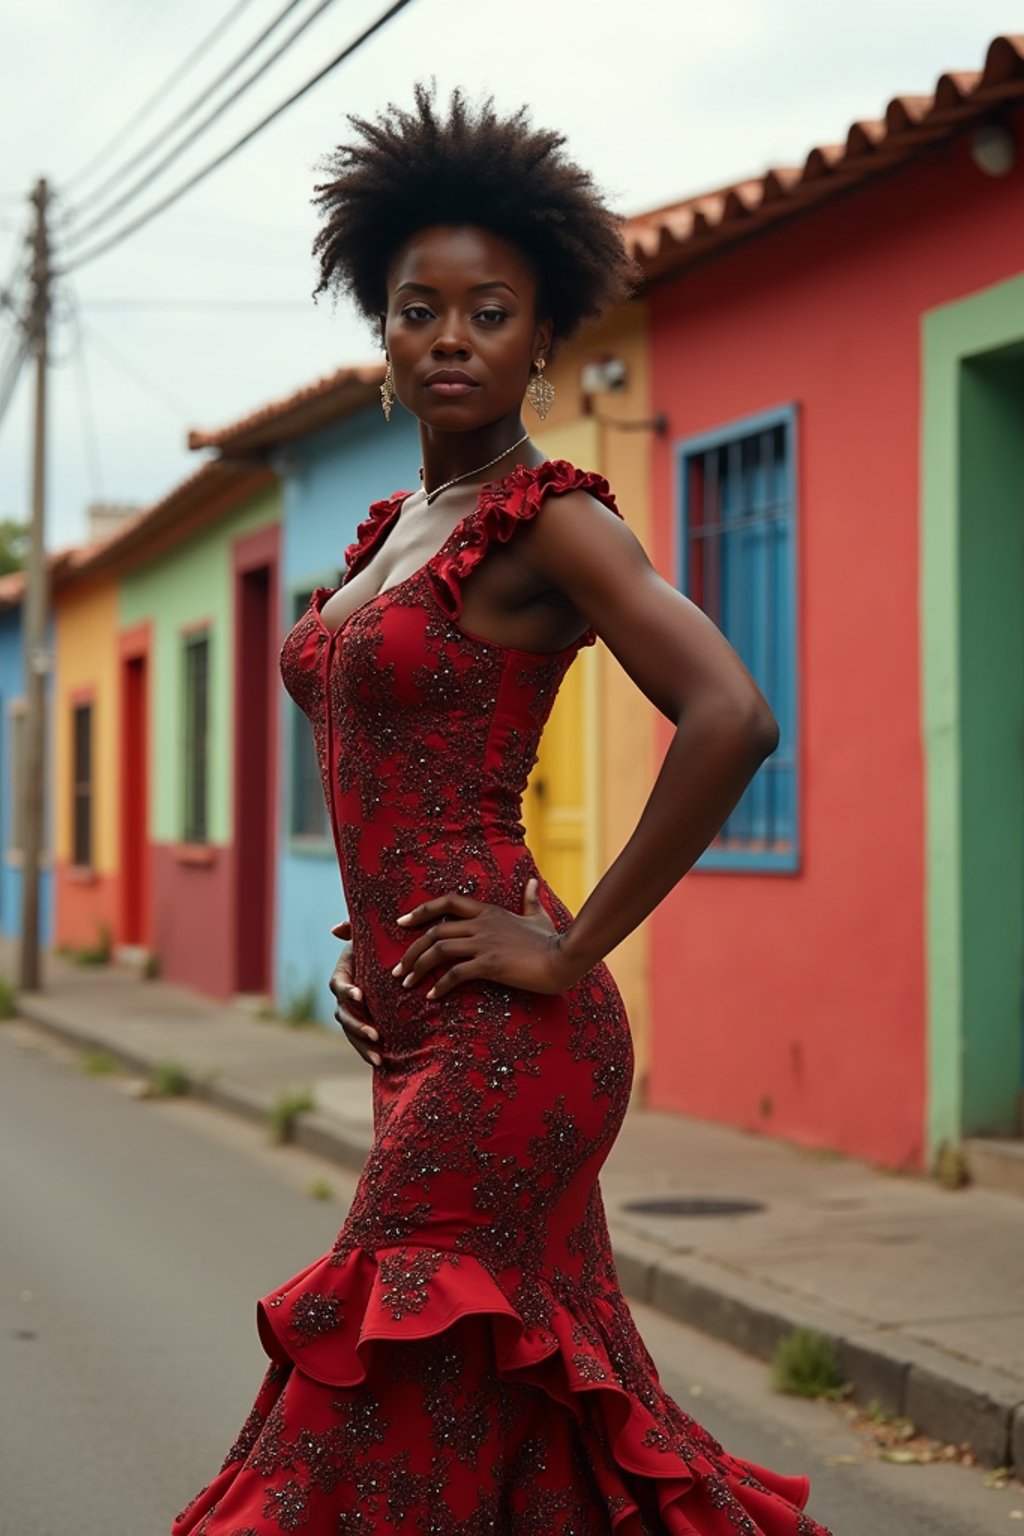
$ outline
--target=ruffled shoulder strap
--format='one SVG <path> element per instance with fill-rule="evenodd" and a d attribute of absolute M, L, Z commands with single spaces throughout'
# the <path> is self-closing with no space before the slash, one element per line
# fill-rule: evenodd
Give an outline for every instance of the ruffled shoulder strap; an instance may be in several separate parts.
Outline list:
<path fill-rule="evenodd" d="M 403 501 L 412 493 L 408 491 L 398 491 L 388 498 L 372 503 L 364 520 L 357 526 L 355 540 L 345 549 L 344 556 L 346 569 L 342 581 L 342 586 L 366 560 L 396 516 Z"/>
<path fill-rule="evenodd" d="M 504 479 L 483 485 L 477 505 L 430 564 L 443 608 L 453 618 L 458 618 L 462 609 L 462 583 L 485 555 L 493 540 L 507 542 L 520 524 L 534 517 L 548 496 L 583 490 L 594 496 L 618 516 L 623 517 L 606 478 L 597 473 L 579 469 L 565 459 L 549 459 L 535 466 L 517 465 Z"/>

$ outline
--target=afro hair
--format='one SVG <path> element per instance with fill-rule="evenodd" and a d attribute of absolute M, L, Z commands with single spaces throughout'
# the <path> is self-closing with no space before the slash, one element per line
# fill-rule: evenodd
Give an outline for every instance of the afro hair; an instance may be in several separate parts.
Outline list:
<path fill-rule="evenodd" d="M 372 121 L 347 113 L 362 142 L 338 145 L 316 168 L 330 178 L 313 189 L 323 221 L 312 246 L 321 271 L 313 299 L 324 291 L 348 293 L 375 330 L 388 305 L 387 278 L 393 260 L 407 240 L 423 228 L 439 224 L 476 225 L 510 241 L 530 263 L 538 286 L 537 315 L 553 322 L 553 352 L 561 342 L 639 289 L 643 273 L 625 249 L 621 219 L 606 206 L 589 173 L 558 152 L 566 137 L 556 131 L 532 128 L 526 105 L 503 119 L 495 114 L 490 96 L 473 117 L 459 87 L 453 89 L 446 122 L 439 119 L 431 100 L 436 79 L 429 90 L 421 81 L 414 84 L 415 112 L 390 104 Z"/>

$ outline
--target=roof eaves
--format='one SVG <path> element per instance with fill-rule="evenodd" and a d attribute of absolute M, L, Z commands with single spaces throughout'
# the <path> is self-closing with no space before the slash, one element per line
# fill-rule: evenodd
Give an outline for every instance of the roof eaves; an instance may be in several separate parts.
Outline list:
<path fill-rule="evenodd" d="M 215 448 L 223 455 L 263 454 L 280 445 L 342 420 L 374 402 L 385 373 L 383 362 L 345 367 L 222 428 L 209 431 L 191 430 L 187 436 L 190 449 Z"/>
<path fill-rule="evenodd" d="M 734 244 L 772 223 L 800 212 L 922 152 L 929 144 L 952 136 L 971 120 L 984 116 L 1009 101 L 1024 99 L 1024 34 L 997 36 L 988 46 L 983 70 L 948 72 L 939 77 L 932 95 L 900 95 L 890 101 L 882 119 L 859 120 L 851 124 L 844 143 L 815 145 L 800 167 L 772 167 L 760 178 L 752 178 L 627 218 L 623 228 L 628 249 L 650 282 L 665 280 L 694 262 Z"/>

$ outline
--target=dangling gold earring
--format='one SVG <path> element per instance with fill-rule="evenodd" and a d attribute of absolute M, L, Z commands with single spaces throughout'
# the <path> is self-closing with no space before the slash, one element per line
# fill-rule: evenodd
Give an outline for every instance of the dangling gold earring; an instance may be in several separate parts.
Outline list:
<path fill-rule="evenodd" d="M 554 387 L 549 380 L 543 377 L 543 371 L 545 364 L 545 358 L 535 360 L 535 366 L 538 370 L 537 374 L 532 375 L 526 389 L 526 394 L 539 417 L 544 420 L 549 412 L 555 393 Z"/>
<path fill-rule="evenodd" d="M 385 417 L 389 422 L 394 396 L 394 381 L 391 361 L 389 357 L 383 383 L 380 388 L 382 407 Z"/>

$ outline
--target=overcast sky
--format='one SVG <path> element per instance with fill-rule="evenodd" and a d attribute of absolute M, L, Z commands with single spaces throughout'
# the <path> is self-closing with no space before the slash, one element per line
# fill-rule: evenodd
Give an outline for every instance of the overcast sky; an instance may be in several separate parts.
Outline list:
<path fill-rule="evenodd" d="M 391 100 L 410 106 L 413 81 L 436 74 L 441 102 L 455 84 L 509 112 L 527 101 L 535 124 L 566 132 L 568 153 L 591 170 L 612 207 L 627 215 L 782 164 L 799 164 L 814 143 L 842 140 L 856 118 L 881 116 L 893 95 L 931 92 L 942 71 L 980 68 L 992 37 L 1024 30 L 1024 0 L 861 0 L 854 6 L 815 0 L 473 0 L 413 0 L 387 26 L 229 162 L 152 223 L 63 282 L 58 291 L 51 393 L 48 541 L 52 548 L 83 538 L 89 499 L 151 503 L 200 464 L 185 446 L 188 427 L 221 425 L 348 362 L 382 358 L 369 331 L 350 309 L 312 302 L 315 162 L 350 133 L 346 112 L 370 116 Z M 150 159 L 99 197 L 104 181 L 210 84 L 280 10 L 279 0 L 5 0 L 2 77 L 4 128 L 0 138 L 0 285 L 13 270 L 27 223 L 23 201 L 36 177 L 46 175 L 58 193 L 54 232 L 59 250 L 73 225 L 97 213 L 153 163 Z M 334 0 L 279 62 L 138 199 L 96 231 L 112 233 L 240 137 L 388 7 L 388 0 Z M 30 378 L 26 369 L 0 431 L 0 515 L 25 516 L 30 497 Z M 147 116 L 131 121 L 211 30 L 234 10 L 239 12 L 222 36 Z M 323 0 L 303 0 L 249 70 Z M 0 321 L 0 361 L 6 357 L 10 327 Z"/>

